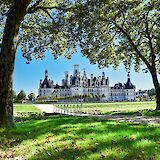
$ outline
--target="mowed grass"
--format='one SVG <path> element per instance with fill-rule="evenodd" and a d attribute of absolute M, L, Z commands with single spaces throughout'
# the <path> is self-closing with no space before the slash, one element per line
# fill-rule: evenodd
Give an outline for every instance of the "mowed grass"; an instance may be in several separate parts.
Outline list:
<path fill-rule="evenodd" d="M 21 121 L 16 123 L 16 127 L 11 129 L 8 128 L 0 129 L 0 159 L 10 159 L 45 160 L 121 160 L 160 160 L 160 125 L 153 125 L 125 123 L 95 119 L 84 117 L 55 116 L 54 116 L 52 117 L 43 117 L 40 119 L 34 117 L 30 118 L 21 119 Z"/>
<path fill-rule="evenodd" d="M 134 114 L 134 113 L 143 111 L 154 110 L 156 106 L 156 105 L 155 101 L 148 101 L 144 102 L 122 102 L 104 103 L 91 103 L 73 104 L 57 104 L 58 107 L 63 108 L 68 108 L 72 110 L 73 108 L 77 108 L 77 110 L 78 110 L 85 113 L 100 114 L 121 114 L 119 113 L 128 114 Z"/>
<path fill-rule="evenodd" d="M 40 113 L 41 111 L 37 108 L 31 104 L 14 104 L 14 109 L 13 107 L 15 113 L 16 112 L 35 112 Z"/>

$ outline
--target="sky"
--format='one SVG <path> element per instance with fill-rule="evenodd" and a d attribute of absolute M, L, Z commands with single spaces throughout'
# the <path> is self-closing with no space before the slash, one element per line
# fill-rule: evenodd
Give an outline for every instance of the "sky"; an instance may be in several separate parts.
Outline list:
<path fill-rule="evenodd" d="M 109 68 L 99 69 L 97 65 L 90 64 L 89 60 L 85 57 L 83 57 L 81 53 L 77 53 L 73 54 L 72 59 L 68 60 L 63 57 L 59 57 L 59 58 L 55 60 L 50 52 L 45 53 L 45 58 L 42 60 L 37 60 L 33 59 L 30 64 L 26 64 L 26 59 L 25 59 L 21 56 L 21 52 L 17 49 L 15 64 L 14 79 L 13 84 L 13 88 L 16 92 L 18 94 L 20 90 L 24 90 L 25 91 L 27 95 L 32 92 L 34 92 L 37 96 L 38 92 L 39 84 L 40 79 L 44 80 L 44 74 L 45 70 L 48 70 L 48 74 L 49 78 L 53 80 L 55 84 L 56 83 L 61 84 L 61 82 L 64 77 L 64 72 L 69 71 L 72 75 L 73 71 L 73 65 L 75 64 L 79 64 L 79 70 L 82 74 L 85 67 L 85 69 L 87 74 L 89 77 L 92 72 L 94 76 L 101 76 L 103 71 L 105 72 L 107 78 L 108 76 L 109 78 L 110 86 L 112 86 L 116 83 L 120 82 L 122 83 L 126 83 L 127 79 L 127 73 L 123 65 L 121 65 L 115 70 L 111 67 Z M 141 89 L 149 89 L 153 88 L 153 85 L 151 77 L 149 73 L 137 73 L 132 69 L 130 73 L 131 81 L 135 86 L 136 84 L 136 90 Z"/>

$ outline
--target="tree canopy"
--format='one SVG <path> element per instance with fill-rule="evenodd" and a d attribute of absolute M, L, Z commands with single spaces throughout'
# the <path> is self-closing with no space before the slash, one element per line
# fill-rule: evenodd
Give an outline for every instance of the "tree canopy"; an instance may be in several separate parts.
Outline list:
<path fill-rule="evenodd" d="M 35 100 L 36 96 L 35 97 L 35 93 L 31 92 L 28 96 L 29 100 L 31 100 L 31 101 Z"/>
<path fill-rule="evenodd" d="M 139 71 L 141 65 L 145 64 L 148 69 L 155 63 L 156 69 L 160 74 L 160 22 L 160 2 L 155 0 L 144 1 L 140 0 L 131 0 L 115 1 L 111 0 L 107 1 L 100 0 L 94 1 L 95 0 L 83 1 L 83 0 L 75 3 L 72 9 L 72 13 L 69 11 L 66 12 L 62 11 L 59 13 L 58 18 L 64 17 L 64 24 L 68 22 L 68 25 L 64 25 L 65 31 L 69 36 L 71 41 L 79 45 L 82 49 L 82 53 L 90 59 L 92 63 L 97 63 L 101 66 L 107 66 L 112 65 L 116 68 L 122 61 L 127 69 L 132 65 L 134 65 L 136 71 Z"/>
<path fill-rule="evenodd" d="M 156 0 L 150 0 L 146 1 L 140 0 L 122 0 L 116 1 L 110 0 L 106 1 L 102 0 L 76 0 L 72 1 L 64 0 L 59 1 L 53 0 L 36 0 L 38 1 L 32 0 L 30 3 L 23 21 L 22 22 L 20 27 L 18 43 L 22 51 L 22 54 L 29 62 L 33 57 L 42 59 L 46 50 L 52 51 L 56 59 L 59 55 L 63 55 L 69 58 L 76 50 L 78 44 L 79 45 L 83 54 L 89 58 L 92 63 L 98 63 L 100 67 L 112 65 L 116 68 L 122 61 L 127 69 L 133 64 L 138 72 L 142 64 L 146 64 L 148 70 L 154 62 L 158 72 L 160 72 L 160 26 L 159 22 L 160 18 L 160 2 Z M 1 22 L 4 22 L 6 13 L 12 1 L 10 0 L 6 0 L 1 2 Z"/>
<path fill-rule="evenodd" d="M 22 89 L 18 94 L 16 98 L 16 100 L 25 100 L 26 98 L 26 94 Z"/>
<path fill-rule="evenodd" d="M 62 20 L 65 17 L 61 17 L 62 19 L 58 19 L 57 17 L 59 14 L 60 10 L 64 10 L 63 11 L 67 10 L 67 6 L 69 3 L 68 1 L 60 0 L 59 1 L 55 0 L 30 0 L 30 3 L 28 7 L 27 6 L 27 11 L 25 16 L 20 26 L 18 38 L 18 45 L 22 52 L 22 56 L 27 59 L 27 63 L 33 59 L 33 57 L 37 59 L 39 58 L 42 59 L 44 58 L 44 52 L 48 50 L 52 52 L 55 58 L 58 58 L 59 55 L 63 55 L 67 57 L 69 52 L 73 53 L 74 47 L 75 49 L 75 44 L 67 40 L 70 38 L 66 36 L 68 34 L 64 35 L 64 30 L 62 30 L 62 25 L 65 25 Z M 1 15 L 2 15 L 0 19 L 2 23 L 1 26 L 1 41 L 3 34 L 3 30 L 7 14 L 7 12 L 11 5 L 12 4 L 10 0 L 4 0 L 6 1 L 2 1 L 0 7 L 1 11 Z M 63 37 L 62 35 L 63 32 Z"/>

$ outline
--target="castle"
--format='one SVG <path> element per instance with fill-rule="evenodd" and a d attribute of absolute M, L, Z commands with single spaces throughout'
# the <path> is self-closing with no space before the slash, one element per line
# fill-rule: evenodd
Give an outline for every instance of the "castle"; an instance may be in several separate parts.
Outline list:
<path fill-rule="evenodd" d="M 96 77 L 91 74 L 90 78 L 87 77 L 85 69 L 82 76 L 80 72 L 79 71 L 79 65 L 75 64 L 74 67 L 73 75 L 71 75 L 67 70 L 65 73 L 65 77 L 62 81 L 62 85 L 54 84 L 53 80 L 48 79 L 48 73 L 47 69 L 45 72 L 45 76 L 44 81 L 40 80 L 40 83 L 38 95 L 40 97 L 48 96 L 61 97 L 69 97 L 84 96 L 88 96 L 93 97 L 97 96 L 101 97 L 101 100 L 106 101 L 131 101 L 135 99 L 135 87 L 131 82 L 129 72 L 128 75 L 128 79 L 126 83 L 122 84 L 123 83 L 118 83 L 116 84 L 112 87 L 109 86 L 109 78 L 105 76 L 105 72 L 102 72 L 102 76 Z"/>

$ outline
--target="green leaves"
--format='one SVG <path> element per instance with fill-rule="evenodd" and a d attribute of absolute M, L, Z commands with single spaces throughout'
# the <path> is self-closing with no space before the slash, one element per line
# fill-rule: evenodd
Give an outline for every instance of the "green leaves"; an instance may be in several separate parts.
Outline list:
<path fill-rule="evenodd" d="M 54 58 L 58 58 L 58 56 L 62 55 L 68 58 L 77 50 L 77 46 L 80 46 L 83 55 L 89 58 L 92 63 L 98 63 L 100 67 L 107 67 L 111 65 L 116 68 L 122 61 L 128 70 L 133 63 L 137 72 L 142 64 L 152 65 L 153 62 L 152 57 L 153 53 L 156 57 L 155 63 L 158 70 L 160 64 L 159 60 L 160 54 L 159 36 L 160 32 L 159 19 L 160 21 L 160 2 L 153 0 L 145 2 L 142 0 L 132 0 L 115 1 L 111 0 L 107 1 L 101 0 L 93 1 L 95 0 L 86 0 L 88 1 L 80 0 L 68 1 L 60 0 L 62 1 L 49 0 L 43 1 L 32 1 L 28 9 L 28 14 L 25 16 L 21 26 L 19 37 L 19 45 L 27 61 L 31 61 L 33 57 L 43 59 L 44 57 L 44 52 L 48 51 L 52 51 Z"/>
<path fill-rule="evenodd" d="M 156 44 L 156 38 L 159 34 L 159 28 L 158 21 L 160 14 L 158 11 L 159 9 L 159 2 L 155 1 L 149 1 L 149 3 L 144 3 L 143 1 L 137 0 L 131 1 L 127 0 L 123 1 L 95 1 L 77 1 L 71 6 L 75 8 L 69 12 L 67 11 L 60 11 L 58 18 L 62 16 L 64 21 L 62 27 L 66 34 L 69 35 L 69 40 L 74 42 L 74 44 L 80 45 L 82 53 L 90 59 L 91 63 L 97 63 L 101 66 L 107 66 L 111 64 L 116 67 L 120 64 L 121 60 L 128 69 L 133 63 L 137 72 L 140 68 L 140 64 L 146 64 L 146 60 L 150 66 L 152 62 L 151 54 L 154 54 L 158 59 L 159 55 L 159 45 Z M 156 48 L 154 53 L 151 53 L 151 47 L 147 35 L 147 31 L 151 38 L 152 45 Z M 148 32 L 147 30 L 146 25 L 148 25 Z"/>

